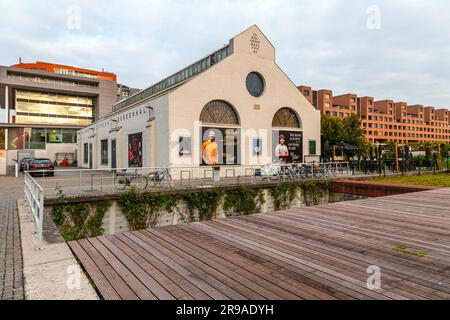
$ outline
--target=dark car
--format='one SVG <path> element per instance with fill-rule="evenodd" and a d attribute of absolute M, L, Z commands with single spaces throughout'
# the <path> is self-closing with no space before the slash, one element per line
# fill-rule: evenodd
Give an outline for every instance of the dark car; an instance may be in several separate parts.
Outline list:
<path fill-rule="evenodd" d="M 33 159 L 34 158 L 28 157 L 26 157 L 19 161 L 19 171 L 21 172 L 25 171 L 26 168 L 29 161 Z"/>
<path fill-rule="evenodd" d="M 41 175 L 41 176 L 45 175 L 54 176 L 54 167 L 53 162 L 49 159 L 40 158 L 36 159 L 32 159 L 28 162 L 26 166 L 26 170 L 31 174 L 29 175 Z"/>

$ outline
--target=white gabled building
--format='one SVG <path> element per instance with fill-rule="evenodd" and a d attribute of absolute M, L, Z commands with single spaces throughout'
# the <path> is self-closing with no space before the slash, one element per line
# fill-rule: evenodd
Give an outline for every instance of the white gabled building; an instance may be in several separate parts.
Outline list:
<path fill-rule="evenodd" d="M 260 165 L 278 161 L 275 150 L 282 135 L 289 151 L 288 162 L 303 162 L 318 161 L 320 156 L 320 114 L 302 94 L 275 62 L 275 49 L 258 27 L 254 25 L 231 40 L 227 46 L 154 85 L 114 105 L 112 113 L 80 131 L 78 157 L 80 166 L 94 168 L 159 167 L 169 165 L 173 166 L 206 165 L 208 155 L 216 159 L 219 165 Z M 214 148 L 207 147 L 210 133 L 216 137 Z"/>

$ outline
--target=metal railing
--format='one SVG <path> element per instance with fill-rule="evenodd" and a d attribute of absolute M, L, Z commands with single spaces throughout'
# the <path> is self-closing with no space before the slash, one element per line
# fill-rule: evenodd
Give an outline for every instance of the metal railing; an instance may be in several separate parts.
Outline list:
<path fill-rule="evenodd" d="M 25 178 L 24 180 L 25 184 L 24 190 L 27 203 L 30 209 L 35 226 L 35 232 L 37 235 L 37 248 L 38 250 L 42 248 L 43 227 L 44 207 L 44 189 L 28 172 L 24 172 Z"/>
<path fill-rule="evenodd" d="M 43 189 L 46 197 L 55 197 L 59 192 L 67 196 L 79 196 L 97 193 L 109 193 L 118 192 L 129 188 L 122 185 L 128 180 L 144 184 L 143 188 L 148 190 L 163 189 L 171 189 L 202 188 L 210 186 L 234 186 L 258 184 L 282 180 L 297 180 L 331 178 L 351 173 L 348 161 L 328 163 L 298 164 L 283 166 L 290 169 L 291 175 L 280 174 L 280 164 L 245 166 L 241 165 L 235 166 L 221 166 L 219 173 L 211 167 L 197 166 L 174 166 L 166 168 L 171 178 L 155 179 L 155 173 L 165 171 L 166 167 L 155 167 L 112 169 L 72 169 L 54 170 L 54 176 L 47 177 L 44 171 L 33 171 L 37 182 Z M 272 174 L 278 176 L 273 179 L 266 179 Z M 311 172 L 305 176 L 301 172 Z"/>

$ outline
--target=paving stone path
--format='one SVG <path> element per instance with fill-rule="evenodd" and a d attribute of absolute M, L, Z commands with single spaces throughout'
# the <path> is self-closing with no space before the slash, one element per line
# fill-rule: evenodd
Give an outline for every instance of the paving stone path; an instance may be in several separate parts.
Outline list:
<path fill-rule="evenodd" d="M 0 199 L 0 300 L 24 300 L 23 277 L 23 267 L 21 247 L 20 236 L 19 219 L 17 211 L 17 205 L 16 200 L 12 200 Z"/>

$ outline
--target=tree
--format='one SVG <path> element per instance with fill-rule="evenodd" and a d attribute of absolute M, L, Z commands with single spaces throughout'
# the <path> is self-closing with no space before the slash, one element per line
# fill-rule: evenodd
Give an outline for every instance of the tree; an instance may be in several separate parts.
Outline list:
<path fill-rule="evenodd" d="M 324 152 L 323 153 L 324 157 L 332 158 L 332 154 L 328 151 L 334 146 L 341 143 L 345 143 L 360 148 L 366 154 L 370 145 L 370 144 L 366 139 L 364 130 L 361 125 L 361 119 L 359 115 L 353 115 L 343 118 L 336 118 L 324 115 L 321 120 L 321 125 L 322 143 Z M 354 153 L 348 152 L 346 156 L 354 156 Z"/>

